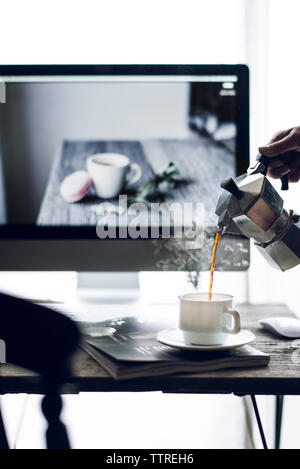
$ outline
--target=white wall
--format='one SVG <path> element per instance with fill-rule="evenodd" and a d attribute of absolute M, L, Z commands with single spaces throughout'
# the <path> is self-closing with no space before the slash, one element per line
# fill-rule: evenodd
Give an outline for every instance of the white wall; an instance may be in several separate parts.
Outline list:
<path fill-rule="evenodd" d="M 171 0 L 153 0 L 149 1 L 131 0 L 73 0 L 53 0 L 49 1 L 31 0 L 10 0 L 1 11 L 0 45 L 4 45 L 0 51 L 0 63 L 5 64 L 23 63 L 82 64 L 94 63 L 105 64 L 143 64 L 242 63 L 244 51 L 244 0 Z"/>
<path fill-rule="evenodd" d="M 300 42 L 300 30 L 299 26 L 300 4 L 299 0 L 288 0 L 284 2 L 277 0 L 270 0 L 269 5 L 269 33 L 268 38 L 269 62 L 268 85 L 268 134 L 272 135 L 278 130 L 300 125 L 300 94 L 299 90 L 300 76 L 300 62 L 298 58 L 298 46 Z M 300 266 L 294 269 L 283 274 L 275 275 L 272 280 L 271 297 L 277 292 L 281 292 L 281 297 L 293 310 L 300 317 L 300 296 L 299 292 L 300 278 Z M 300 213 L 300 181 L 296 184 L 290 184 L 290 190 L 284 196 L 286 206 Z M 279 30 L 285 33 L 279 34 Z"/>
<path fill-rule="evenodd" d="M 247 11 L 246 24 L 246 53 L 251 72 L 251 153 L 252 159 L 256 156 L 258 146 L 268 141 L 274 133 L 279 130 L 300 124 L 299 110 L 300 106 L 300 96 L 299 90 L 300 70 L 299 60 L 295 60 L 296 46 L 300 40 L 300 31 L 297 24 L 300 13 L 300 4 L 298 0 L 246 0 Z M 269 302 L 286 303 L 296 313 L 300 315 L 298 287 L 300 266 L 284 273 L 271 268 L 253 247 L 251 254 L 251 265 L 249 273 L 249 290 L 251 301 L 259 303 Z M 281 192 L 279 181 L 272 181 L 284 200 L 286 207 L 300 212 L 300 184 L 290 184 L 289 192 Z"/>

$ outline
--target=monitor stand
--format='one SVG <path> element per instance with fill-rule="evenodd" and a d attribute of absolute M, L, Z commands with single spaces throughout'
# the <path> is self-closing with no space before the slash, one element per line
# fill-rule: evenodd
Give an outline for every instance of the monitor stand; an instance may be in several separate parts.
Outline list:
<path fill-rule="evenodd" d="M 90 273 L 84 272 L 77 273 L 77 298 L 80 302 L 103 304 L 129 304 L 138 302 L 140 299 L 139 272 L 96 272 Z"/>
<path fill-rule="evenodd" d="M 105 320 L 114 317 L 121 317 L 130 315 L 139 315 L 144 309 L 141 303 L 139 285 L 139 274 L 128 272 L 96 272 L 92 273 L 77 273 L 77 289 L 74 296 L 70 299 L 69 304 L 70 310 L 74 312 L 77 320 L 81 321 L 96 322 Z"/>
<path fill-rule="evenodd" d="M 85 321 L 100 321 L 113 317 L 119 317 L 129 315 L 157 315 L 159 316 L 174 312 L 174 301 L 170 304 L 160 300 L 156 295 L 156 291 L 155 287 L 151 288 L 151 299 L 145 295 L 145 289 L 142 280 L 140 290 L 140 274 L 137 272 L 97 272 L 95 273 L 78 273 L 77 288 L 75 295 L 71 298 L 69 303 L 71 311 L 78 312 L 78 319 Z"/>

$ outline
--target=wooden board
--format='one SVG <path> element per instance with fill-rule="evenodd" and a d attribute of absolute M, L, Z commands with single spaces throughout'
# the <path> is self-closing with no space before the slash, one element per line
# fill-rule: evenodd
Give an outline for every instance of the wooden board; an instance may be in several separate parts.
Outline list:
<path fill-rule="evenodd" d="M 86 170 L 86 158 L 94 153 L 107 152 L 121 153 L 128 156 L 131 162 L 139 164 L 142 169 L 142 179 L 122 193 L 129 194 L 133 190 L 145 183 L 156 174 L 164 170 L 172 160 L 181 172 L 177 186 L 171 191 L 155 201 L 190 203 L 202 202 L 204 205 L 207 225 L 215 226 L 217 218 L 214 212 L 220 191 L 220 182 L 226 177 L 234 175 L 235 166 L 233 154 L 225 147 L 214 142 L 210 139 L 198 136 L 194 138 L 181 140 L 159 139 L 136 141 L 65 141 L 54 162 L 37 220 L 37 224 L 47 226 L 96 226 L 99 219 L 93 209 L 96 204 L 105 201 L 97 197 L 93 190 L 81 202 L 70 204 L 61 199 L 59 189 L 64 177 L 77 170 Z M 110 200 L 110 203 L 117 204 L 117 200 Z"/>
<path fill-rule="evenodd" d="M 300 364 L 299 341 L 278 338 L 265 331 L 258 326 L 258 320 L 264 317 L 292 315 L 285 305 L 248 305 L 244 304 L 237 307 L 241 314 L 243 327 L 252 331 L 256 334 L 256 339 L 252 346 L 271 355 L 269 366 L 261 368 L 225 370 L 189 375 L 177 375 L 154 378 L 146 378 L 117 382 L 110 377 L 105 370 L 101 367 L 83 351 L 79 350 L 73 361 L 73 385 L 67 385 L 64 391 L 70 393 L 85 391 L 96 392 L 132 391 L 137 392 L 159 390 L 164 392 L 187 393 L 208 393 L 265 394 L 300 394 Z M 34 374 L 29 371 L 6 364 L 0 366 L 0 393 L 43 393 L 39 376 Z"/>
<path fill-rule="evenodd" d="M 102 201 L 96 195 L 94 188 L 91 189 L 89 194 L 80 202 L 70 204 L 64 201 L 60 194 L 60 184 L 66 176 L 77 170 L 86 170 L 86 161 L 87 157 L 94 154 L 103 152 L 120 153 L 128 156 L 131 162 L 139 164 L 142 169 L 142 176 L 138 184 L 142 184 L 154 176 L 154 174 L 145 157 L 142 146 L 139 142 L 135 141 L 125 142 L 127 141 L 64 141 L 54 161 L 45 193 L 41 206 L 37 221 L 37 225 L 50 226 L 96 226 L 99 218 L 93 208 Z M 131 186 L 131 189 L 135 189 L 137 184 Z M 116 201 L 109 201 L 116 204 Z"/>

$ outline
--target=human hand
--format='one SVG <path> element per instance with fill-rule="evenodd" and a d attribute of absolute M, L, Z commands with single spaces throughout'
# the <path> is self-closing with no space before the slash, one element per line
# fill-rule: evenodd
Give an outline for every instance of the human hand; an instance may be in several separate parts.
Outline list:
<path fill-rule="evenodd" d="M 298 182 L 300 179 L 300 126 L 281 131 L 275 134 L 267 145 L 259 147 L 259 152 L 263 155 L 272 158 L 268 168 L 268 175 L 276 179 L 288 174 L 288 178 L 290 182 Z M 275 158 L 280 155 L 281 158 Z"/>

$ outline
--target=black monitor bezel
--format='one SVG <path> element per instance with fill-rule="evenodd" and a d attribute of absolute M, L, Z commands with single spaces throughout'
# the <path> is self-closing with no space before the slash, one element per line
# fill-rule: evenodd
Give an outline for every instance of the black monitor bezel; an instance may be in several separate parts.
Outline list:
<path fill-rule="evenodd" d="M 0 76 L 86 76 L 130 76 L 191 75 L 236 75 L 238 79 L 236 87 L 237 93 L 237 126 L 238 130 L 236 142 L 236 176 L 245 173 L 249 165 L 249 70 L 246 65 L 232 65 L 226 64 L 220 65 L 150 65 L 145 65 L 0 65 Z M 70 227 L 46 227 L 31 225 L 0 225 L 0 239 L 24 240 L 29 239 L 44 240 L 55 239 L 59 240 L 74 239 L 97 239 L 95 227 L 74 226 Z"/>

